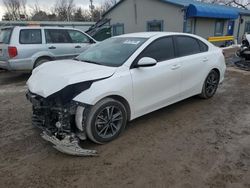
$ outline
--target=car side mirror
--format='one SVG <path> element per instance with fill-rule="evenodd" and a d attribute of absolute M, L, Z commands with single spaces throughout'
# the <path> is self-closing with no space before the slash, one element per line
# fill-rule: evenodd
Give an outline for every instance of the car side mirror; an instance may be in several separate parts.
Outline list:
<path fill-rule="evenodd" d="M 151 67 L 156 65 L 157 63 L 158 62 L 154 59 L 149 57 L 145 57 L 141 58 L 138 62 L 136 67 Z"/>

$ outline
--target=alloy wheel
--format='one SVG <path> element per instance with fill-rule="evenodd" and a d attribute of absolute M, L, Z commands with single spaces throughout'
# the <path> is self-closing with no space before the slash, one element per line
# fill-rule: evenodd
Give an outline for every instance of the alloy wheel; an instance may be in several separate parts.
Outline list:
<path fill-rule="evenodd" d="M 209 96 L 215 95 L 214 94 L 216 91 L 218 86 L 219 80 L 219 78 L 217 74 L 215 73 L 217 72 L 211 72 L 207 78 L 206 83 L 205 90 L 206 88 L 206 94 Z"/>
<path fill-rule="evenodd" d="M 100 111 L 100 113 L 96 116 L 95 125 L 96 132 L 99 137 L 104 139 L 108 139 L 114 137 L 120 130 L 122 126 L 123 122 L 123 115 L 121 110 L 115 106 L 108 106 L 106 107 Z"/>

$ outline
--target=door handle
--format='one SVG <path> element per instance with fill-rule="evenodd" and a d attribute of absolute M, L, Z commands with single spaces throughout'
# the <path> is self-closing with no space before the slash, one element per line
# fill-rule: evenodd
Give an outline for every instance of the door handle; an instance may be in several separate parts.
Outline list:
<path fill-rule="evenodd" d="M 81 48 L 81 46 L 77 45 L 79 46 L 75 46 L 75 48 Z"/>
<path fill-rule="evenodd" d="M 176 70 L 180 68 L 182 66 L 178 64 L 176 64 L 171 67 L 172 70 Z"/>
<path fill-rule="evenodd" d="M 49 49 L 56 49 L 56 47 L 54 46 L 50 46 Z"/>
<path fill-rule="evenodd" d="M 203 58 L 203 62 L 208 62 L 208 58 Z"/>

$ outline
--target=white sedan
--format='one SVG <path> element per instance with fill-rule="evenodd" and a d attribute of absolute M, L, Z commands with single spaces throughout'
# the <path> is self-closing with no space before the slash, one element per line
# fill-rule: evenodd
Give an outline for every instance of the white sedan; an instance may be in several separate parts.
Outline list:
<path fill-rule="evenodd" d="M 33 103 L 33 124 L 43 129 L 42 137 L 54 144 L 56 149 L 69 154 L 78 155 L 94 155 L 95 151 L 82 149 L 78 144 L 79 140 L 89 139 L 98 144 L 103 144 L 111 141 L 118 137 L 125 128 L 127 122 L 151 112 L 177 102 L 196 95 L 206 99 L 214 97 L 219 83 L 223 81 L 226 67 L 225 60 L 222 50 L 200 37 L 191 34 L 156 32 L 147 32 L 122 35 L 108 39 L 90 48 L 73 60 L 62 60 L 55 62 L 48 62 L 35 69 L 27 82 L 29 90 L 26 97 Z"/>

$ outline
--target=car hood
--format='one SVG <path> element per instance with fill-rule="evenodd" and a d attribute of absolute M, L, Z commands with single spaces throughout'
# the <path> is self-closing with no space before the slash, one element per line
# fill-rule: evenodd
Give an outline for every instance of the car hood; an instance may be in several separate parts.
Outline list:
<path fill-rule="evenodd" d="M 104 66 L 93 64 L 71 60 L 62 60 L 56 61 L 48 62 L 34 69 L 31 76 L 27 82 L 28 88 L 31 92 L 41 96 L 45 98 L 59 91 L 69 85 L 89 81 L 107 78 L 113 75 L 117 68 Z"/>

